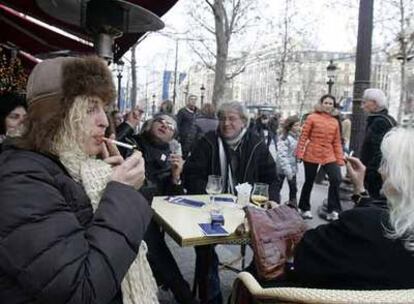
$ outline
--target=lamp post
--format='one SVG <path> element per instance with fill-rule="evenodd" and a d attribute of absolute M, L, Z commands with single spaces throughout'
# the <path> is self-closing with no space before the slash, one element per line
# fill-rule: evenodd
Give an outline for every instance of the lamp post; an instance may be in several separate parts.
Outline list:
<path fill-rule="evenodd" d="M 326 69 L 327 71 L 328 82 L 327 80 L 328 88 L 328 93 L 331 94 L 332 94 L 332 87 L 334 83 L 334 81 L 336 77 L 336 73 L 337 67 L 333 62 L 333 60 L 330 60 L 330 62 Z"/>
<path fill-rule="evenodd" d="M 200 88 L 200 97 L 201 97 L 200 99 L 201 103 L 201 107 L 203 106 L 205 90 L 206 90 L 203 84 L 202 84 Z"/>
<path fill-rule="evenodd" d="M 155 100 L 156 96 L 154 93 L 152 96 L 152 116 L 156 115 L 155 114 L 156 109 L 154 108 L 156 107 L 155 104 Z"/>
<path fill-rule="evenodd" d="M 117 101 L 118 105 L 118 109 L 121 110 L 120 108 L 121 106 L 121 83 L 122 75 L 124 64 L 125 63 L 121 60 L 120 59 L 117 63 L 116 72 L 117 70 L 118 86 L 118 99 Z"/>
<path fill-rule="evenodd" d="M 184 100 L 183 104 L 185 104 L 188 98 L 189 90 L 189 84 L 188 81 L 186 85 L 185 86 L 183 94 L 184 92 Z"/>

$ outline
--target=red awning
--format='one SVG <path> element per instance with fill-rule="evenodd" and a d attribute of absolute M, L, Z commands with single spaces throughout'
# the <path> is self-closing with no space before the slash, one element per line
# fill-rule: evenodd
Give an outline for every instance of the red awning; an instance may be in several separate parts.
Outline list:
<path fill-rule="evenodd" d="M 14 45 L 18 48 L 26 52 L 35 56 L 44 53 L 62 50 L 68 50 L 83 53 L 93 52 L 93 47 L 78 40 L 66 36 L 41 25 L 35 23 L 31 20 L 7 8 L 10 8 L 24 14 L 35 18 L 47 24 L 67 32 L 86 41 L 91 41 L 91 39 L 85 31 L 81 28 L 56 19 L 43 12 L 37 5 L 35 0 L 1 0 L 0 9 L 0 43 Z M 139 5 L 151 11 L 160 17 L 169 10 L 178 0 L 129 0 L 129 2 Z M 137 33 L 135 34 L 125 34 L 115 40 L 114 57 L 115 62 L 145 33 Z"/>
<path fill-rule="evenodd" d="M 62 50 L 70 50 L 74 52 L 86 53 L 94 51 L 93 46 L 83 43 L 78 40 L 70 38 L 64 35 L 54 31 L 47 27 L 35 23 L 31 20 L 13 10 L 12 10 L 5 6 L 0 4 L 0 28 L 2 29 L 0 32 L 0 41 L 8 45 L 15 46 L 19 49 L 28 51 L 35 56 L 44 53 Z"/>

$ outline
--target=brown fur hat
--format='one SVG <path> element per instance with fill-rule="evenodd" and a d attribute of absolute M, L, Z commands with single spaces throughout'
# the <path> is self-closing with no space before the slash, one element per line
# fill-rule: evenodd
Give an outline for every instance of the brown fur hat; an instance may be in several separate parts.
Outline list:
<path fill-rule="evenodd" d="M 62 97 L 65 102 L 72 103 L 76 96 L 95 96 L 99 97 L 107 104 L 115 100 L 116 92 L 111 73 L 106 64 L 103 60 L 95 56 L 81 58 L 69 57 L 62 57 L 46 60 L 36 65 L 29 77 L 27 88 L 27 98 L 30 105 L 41 100 L 52 97 L 59 98 L 62 103 Z"/>
<path fill-rule="evenodd" d="M 101 98 L 105 104 L 110 104 L 115 100 L 116 92 L 111 73 L 105 61 L 95 56 L 79 58 L 70 57 L 49 59 L 36 65 L 29 77 L 27 87 L 27 98 L 29 105 L 29 109 L 27 119 L 27 128 L 22 140 L 21 147 L 41 152 L 52 152 L 53 141 L 58 131 L 61 127 L 74 101 L 77 96 L 95 96 Z"/>

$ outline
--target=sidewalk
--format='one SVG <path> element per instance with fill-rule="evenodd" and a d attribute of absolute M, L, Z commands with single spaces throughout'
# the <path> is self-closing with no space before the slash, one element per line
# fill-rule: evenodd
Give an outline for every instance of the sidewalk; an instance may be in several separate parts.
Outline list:
<path fill-rule="evenodd" d="M 167 243 L 171 250 L 184 276 L 192 287 L 193 282 L 195 259 L 194 249 L 192 247 L 180 248 L 170 237 L 166 236 Z M 317 216 L 317 210 L 327 196 L 328 189 L 327 185 L 319 185 L 315 184 L 313 190 L 311 197 L 313 219 L 307 221 L 310 229 L 326 222 Z M 240 246 L 232 245 L 217 245 L 216 249 L 222 263 L 228 263 L 236 259 L 240 256 Z M 238 274 L 231 271 L 224 269 L 220 270 L 221 287 L 223 295 L 224 303 L 226 303 L 227 299 L 231 292 L 233 282 Z M 303 172 L 303 166 L 299 164 L 300 170 L 298 177 L 298 199 L 299 201 L 300 191 L 304 181 Z M 164 293 L 161 298 L 160 303 L 165 304 L 176 303 L 171 294 Z M 282 191 L 282 201 L 288 201 L 288 187 L 285 181 Z M 246 265 L 250 264 L 252 257 L 252 253 L 250 248 L 248 247 L 246 251 Z M 241 262 L 232 265 L 237 268 L 241 268 Z"/>

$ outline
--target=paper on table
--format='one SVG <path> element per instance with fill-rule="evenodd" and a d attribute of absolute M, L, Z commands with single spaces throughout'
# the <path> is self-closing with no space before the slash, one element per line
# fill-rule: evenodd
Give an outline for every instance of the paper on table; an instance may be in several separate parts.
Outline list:
<path fill-rule="evenodd" d="M 166 200 L 171 203 L 185 206 L 199 208 L 204 206 L 205 204 L 204 202 L 192 199 L 176 196 L 178 197 L 174 197 L 170 196 L 172 197 L 167 197 Z"/>
<path fill-rule="evenodd" d="M 213 203 L 216 204 L 223 206 L 236 207 L 238 206 L 235 204 L 235 200 L 233 197 L 223 196 L 213 196 Z"/>

